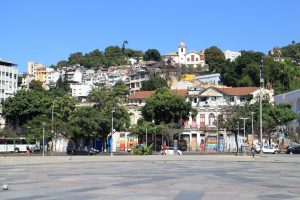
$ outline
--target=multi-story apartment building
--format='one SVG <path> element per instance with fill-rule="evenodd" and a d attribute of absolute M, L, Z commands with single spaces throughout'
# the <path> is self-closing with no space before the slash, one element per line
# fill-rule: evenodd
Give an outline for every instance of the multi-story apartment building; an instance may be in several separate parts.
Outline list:
<path fill-rule="evenodd" d="M 170 53 L 162 56 L 163 60 L 167 61 L 167 60 L 171 59 L 174 62 L 178 64 L 182 64 L 188 66 L 193 66 L 195 67 L 200 66 L 204 67 L 205 63 L 205 57 L 204 50 L 202 50 L 198 52 L 193 50 L 188 53 L 187 50 L 187 46 L 182 42 L 181 41 L 178 47 L 177 52 Z"/>
<path fill-rule="evenodd" d="M 54 69 L 52 68 L 47 67 L 40 63 L 29 61 L 27 64 L 27 73 L 22 79 L 22 88 L 24 88 L 28 89 L 29 87 L 29 83 L 33 80 L 39 81 L 43 83 L 45 85 L 43 86 L 48 85 L 48 74 L 54 71 Z"/>
<path fill-rule="evenodd" d="M 237 52 L 229 50 L 227 50 L 223 52 L 225 56 L 225 59 L 230 59 L 231 62 L 235 60 L 237 57 L 241 56 L 241 52 Z"/>
<path fill-rule="evenodd" d="M 11 62 L 0 59 L 0 100 L 3 101 L 7 99 L 8 97 L 13 96 L 16 92 L 18 88 L 18 72 L 17 65 Z"/>
<path fill-rule="evenodd" d="M 138 67 L 130 71 L 126 78 L 124 82 L 128 87 L 129 88 L 130 94 L 140 90 L 142 86 L 142 82 L 150 79 L 150 75 L 149 71 L 145 68 Z"/>
<path fill-rule="evenodd" d="M 13 96 L 16 92 L 18 88 L 18 72 L 17 65 L 12 63 L 13 62 L 5 61 L 0 58 L 0 98 L 1 102 L 0 107 L 0 129 L 3 129 L 5 125 L 5 120 L 2 116 L 2 102 L 6 100 L 9 97 Z"/>

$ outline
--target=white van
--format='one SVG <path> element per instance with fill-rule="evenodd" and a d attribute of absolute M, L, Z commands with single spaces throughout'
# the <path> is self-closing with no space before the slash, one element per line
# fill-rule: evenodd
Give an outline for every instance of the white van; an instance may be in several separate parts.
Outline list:
<path fill-rule="evenodd" d="M 30 149 L 30 151 L 37 151 L 38 149 L 38 145 L 35 143 L 31 143 L 27 142 L 25 138 L 15 138 L 17 139 L 11 138 L 0 138 L 0 153 L 11 152 L 15 152 L 17 153 L 22 152 L 26 152 L 27 150 L 27 145 Z"/>

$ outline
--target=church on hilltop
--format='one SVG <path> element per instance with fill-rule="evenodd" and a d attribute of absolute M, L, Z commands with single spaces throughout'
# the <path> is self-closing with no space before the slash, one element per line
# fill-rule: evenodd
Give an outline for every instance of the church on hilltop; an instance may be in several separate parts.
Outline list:
<path fill-rule="evenodd" d="M 184 42 L 180 42 L 180 43 L 178 46 L 177 52 L 170 53 L 162 56 L 163 60 L 168 61 L 166 60 L 170 60 L 173 62 L 177 64 L 196 67 L 198 66 L 202 66 L 202 68 L 205 64 L 205 57 L 204 50 L 202 50 L 198 52 L 193 50 L 188 53 L 186 44 Z"/>

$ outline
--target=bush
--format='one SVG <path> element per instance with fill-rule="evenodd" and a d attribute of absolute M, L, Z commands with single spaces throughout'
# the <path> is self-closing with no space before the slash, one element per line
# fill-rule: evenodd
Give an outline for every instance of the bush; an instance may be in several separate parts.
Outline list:
<path fill-rule="evenodd" d="M 146 144 L 142 144 L 142 145 L 137 147 L 132 150 L 132 155 L 152 155 L 153 153 L 152 144 L 148 146 Z"/>

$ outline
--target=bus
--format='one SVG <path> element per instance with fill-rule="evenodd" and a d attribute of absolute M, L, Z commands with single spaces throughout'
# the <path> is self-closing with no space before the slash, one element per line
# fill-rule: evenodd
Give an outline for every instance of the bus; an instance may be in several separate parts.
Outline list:
<path fill-rule="evenodd" d="M 17 153 L 22 152 L 26 152 L 27 150 L 27 145 L 30 149 L 30 151 L 36 151 L 39 149 L 37 144 L 35 143 L 31 143 L 27 142 L 25 138 L 8 138 L 0 137 L 0 153 L 16 152 Z"/>

